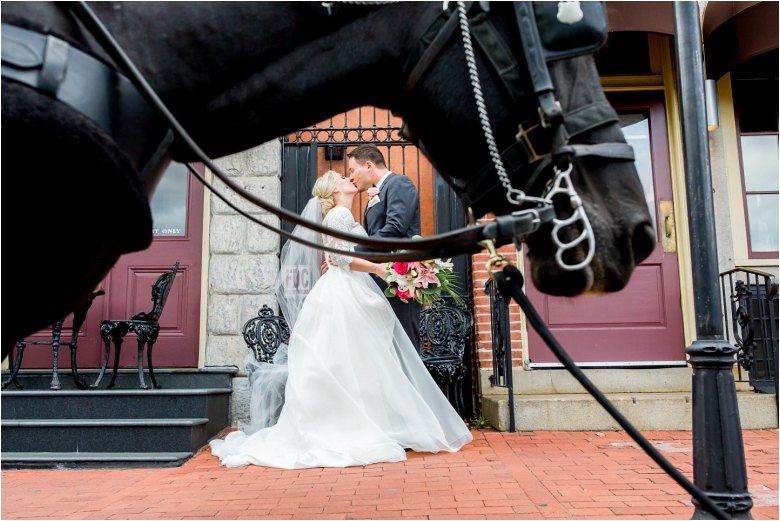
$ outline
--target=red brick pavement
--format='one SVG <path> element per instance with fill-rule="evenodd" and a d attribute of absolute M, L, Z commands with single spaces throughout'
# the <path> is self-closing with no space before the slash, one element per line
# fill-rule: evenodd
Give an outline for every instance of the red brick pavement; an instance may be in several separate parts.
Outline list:
<path fill-rule="evenodd" d="M 283 470 L 259 467 L 225 468 L 206 448 L 181 468 L 86 470 L 19 470 L 2 472 L 2 518 L 7 519 L 352 519 L 657 519 L 690 519 L 694 511 L 687 494 L 651 461 L 623 432 L 536 432 L 507 434 L 493 431 L 474 431 L 475 440 L 456 454 L 409 453 L 405 462 L 336 469 Z M 752 513 L 755 519 L 778 519 L 778 430 L 743 432 L 751 493 L 755 503 Z M 644 432 L 689 479 L 691 474 L 691 432 Z"/>

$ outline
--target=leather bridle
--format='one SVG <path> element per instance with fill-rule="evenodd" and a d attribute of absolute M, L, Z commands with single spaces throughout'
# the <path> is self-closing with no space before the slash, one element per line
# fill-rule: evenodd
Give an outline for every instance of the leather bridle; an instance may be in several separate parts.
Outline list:
<path fill-rule="evenodd" d="M 553 219 L 552 238 L 557 247 L 556 262 L 565 270 L 581 269 L 589 263 L 595 250 L 595 239 L 587 216 L 569 178 L 572 157 L 599 157 L 614 161 L 634 161 L 633 147 L 625 143 L 603 143 L 592 145 L 569 144 L 571 139 L 594 129 L 617 122 L 617 114 L 607 101 L 594 102 L 565 113 L 557 99 L 546 62 L 592 52 L 604 42 L 597 40 L 585 48 L 552 52 L 546 51 L 537 29 L 538 20 L 531 2 L 514 2 L 513 9 L 521 37 L 523 51 L 522 62 L 518 61 L 483 10 L 468 19 L 468 31 L 500 81 L 500 85 L 511 101 L 513 114 L 521 114 L 527 90 L 532 89 L 537 100 L 537 109 L 533 116 L 520 122 L 514 142 L 500 153 L 500 159 L 494 157 L 473 179 L 463 184 L 459 195 L 467 208 L 485 207 L 487 202 L 505 194 L 511 205 L 528 209 L 530 203 L 534 209 L 551 206 L 553 197 L 561 193 L 568 196 L 574 212 L 568 219 Z M 444 10 L 421 36 L 407 60 L 404 70 L 407 79 L 403 93 L 410 96 L 456 32 L 459 13 L 457 9 Z M 575 264 L 569 264 L 562 258 L 565 252 L 584 242 L 589 240 L 587 258 Z M 576 223 L 581 228 L 579 237 L 567 243 L 562 242 L 557 231 Z M 543 179 L 548 179 L 545 192 L 540 199 L 526 196 L 530 189 Z M 458 2 L 462 22 L 466 12 L 476 9 L 471 2 Z M 464 43 L 468 55 L 471 38 L 463 30 Z M 523 188 L 517 188 L 510 180 L 524 180 Z M 546 151 L 540 150 L 546 143 L 552 143 Z M 602 37 L 606 39 L 606 23 Z"/>

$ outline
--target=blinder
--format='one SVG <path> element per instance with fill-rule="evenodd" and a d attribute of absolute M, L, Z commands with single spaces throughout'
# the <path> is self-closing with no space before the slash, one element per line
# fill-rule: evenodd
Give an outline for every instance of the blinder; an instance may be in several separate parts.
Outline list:
<path fill-rule="evenodd" d="M 174 138 L 169 126 L 128 79 L 96 59 L 52 35 L 46 35 L 8 24 L 2 24 L 2 77 L 31 87 L 66 104 L 91 120 L 109 135 L 128 157 L 146 186 L 150 199 L 161 176 L 170 161 L 167 151 Z"/>

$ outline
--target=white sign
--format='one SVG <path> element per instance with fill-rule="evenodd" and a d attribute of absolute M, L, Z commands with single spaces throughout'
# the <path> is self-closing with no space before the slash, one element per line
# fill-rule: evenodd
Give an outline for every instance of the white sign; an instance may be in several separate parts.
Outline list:
<path fill-rule="evenodd" d="M 292 266 L 284 268 L 281 274 L 283 285 L 285 295 L 305 295 L 310 292 L 312 285 L 312 277 L 311 270 L 306 266 Z"/>

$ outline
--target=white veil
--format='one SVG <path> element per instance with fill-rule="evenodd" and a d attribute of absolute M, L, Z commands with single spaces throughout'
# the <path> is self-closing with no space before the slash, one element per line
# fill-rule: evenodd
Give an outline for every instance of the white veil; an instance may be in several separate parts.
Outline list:
<path fill-rule="evenodd" d="M 288 239 L 282 248 L 280 259 L 281 261 L 279 277 L 277 278 L 275 290 L 280 310 L 292 330 L 299 312 L 307 295 L 320 276 L 320 272 L 323 261 L 323 252 Z M 302 219 L 321 225 L 324 218 L 321 205 L 318 197 L 311 197 L 301 214 Z M 307 241 L 322 245 L 322 234 L 299 225 L 293 229 L 292 235 Z"/>
<path fill-rule="evenodd" d="M 250 401 L 250 423 L 238 425 L 248 435 L 266 427 L 276 424 L 284 402 L 284 390 L 288 376 L 287 357 L 288 345 L 284 343 L 279 346 L 272 363 L 258 362 L 251 353 L 244 360 L 251 392 Z M 275 291 L 281 313 L 292 330 L 305 299 L 320 276 L 323 255 L 321 251 L 288 239 L 282 248 L 280 272 L 276 282 Z M 301 218 L 321 225 L 324 217 L 318 197 L 312 197 L 301 214 Z M 322 234 L 298 225 L 292 231 L 293 236 L 322 245 Z"/>

